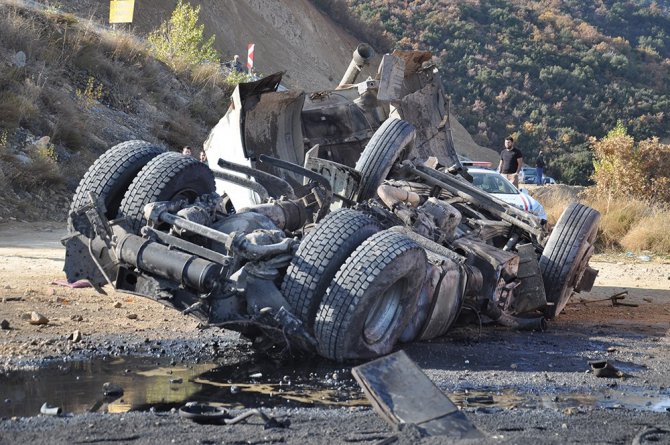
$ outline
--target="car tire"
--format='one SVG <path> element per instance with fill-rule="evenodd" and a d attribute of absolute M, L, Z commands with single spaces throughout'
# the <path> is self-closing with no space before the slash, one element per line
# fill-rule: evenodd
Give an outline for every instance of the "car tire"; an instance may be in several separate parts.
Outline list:
<path fill-rule="evenodd" d="M 360 174 L 361 178 L 357 192 L 357 200 L 362 201 L 376 197 L 377 189 L 388 175 L 394 164 L 408 154 L 412 147 L 416 134 L 414 127 L 404 120 L 389 118 L 381 125 L 373 135 L 354 167 Z"/>
<path fill-rule="evenodd" d="M 422 285 L 425 279 L 427 264 L 426 252 L 416 242 L 399 233 L 386 230 L 376 233 L 361 244 L 340 268 L 322 300 L 315 322 L 314 330 L 319 354 L 327 358 L 338 361 L 376 357 L 391 352 L 409 320 L 414 314 Z"/>
<path fill-rule="evenodd" d="M 105 205 L 106 209 L 105 216 L 110 220 L 116 218 L 124 195 L 135 177 L 147 163 L 157 156 L 165 152 L 164 148 L 148 142 L 139 140 L 131 140 L 116 145 L 110 148 L 95 161 L 81 179 L 72 199 L 67 221 L 67 227 L 69 234 L 74 232 L 71 214 L 81 207 L 89 202 L 89 192 L 93 192 Z"/>
<path fill-rule="evenodd" d="M 541 255 L 539 263 L 543 278 L 547 301 L 549 303 L 544 312 L 546 318 L 554 318 L 560 313 L 567 303 L 593 252 L 593 245 L 597 235 L 600 213 L 592 208 L 576 203 L 572 203 L 565 210 L 554 227 Z"/>
<path fill-rule="evenodd" d="M 295 313 L 305 324 L 309 330 L 312 330 L 319 305 L 324 294 L 340 267 L 357 247 L 368 238 L 382 229 L 374 219 L 362 212 L 349 209 L 343 209 L 329 214 L 317 226 L 314 230 L 307 234 L 300 244 L 297 252 L 288 268 L 281 287 L 282 293 L 292 307 Z"/>
<path fill-rule="evenodd" d="M 213 174 L 207 165 L 189 156 L 185 156 L 175 152 L 168 152 L 160 155 L 150 161 L 134 179 L 125 195 L 120 207 L 119 215 L 125 217 L 129 228 L 134 233 L 138 233 L 146 223 L 144 216 L 144 208 L 146 204 L 159 201 L 170 201 L 178 199 L 186 199 L 191 202 L 201 195 L 208 194 L 215 191 L 215 184 Z"/>

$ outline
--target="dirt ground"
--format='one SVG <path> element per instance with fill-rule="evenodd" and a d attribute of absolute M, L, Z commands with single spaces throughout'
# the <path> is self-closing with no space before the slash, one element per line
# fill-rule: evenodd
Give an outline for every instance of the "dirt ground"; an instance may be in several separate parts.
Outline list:
<path fill-rule="evenodd" d="M 602 255 L 590 264 L 600 271 L 593 293 L 576 296 L 545 333 L 515 332 L 498 327 L 462 328 L 437 341 L 407 346 L 408 354 L 442 390 L 451 393 L 471 389 L 509 388 L 529 396 L 548 395 L 556 400 L 568 393 L 593 394 L 609 391 L 624 396 L 640 393 L 670 400 L 670 261 L 654 259 L 645 263 L 635 256 Z M 0 319 L 9 322 L 9 329 L 0 331 L 0 373 L 43 366 L 55 360 L 87 360 L 94 356 L 144 353 L 172 340 L 185 342 L 188 347 L 177 352 L 164 351 L 166 355 L 178 354 L 181 361 L 202 355 L 212 341 L 225 342 L 226 347 L 244 355 L 246 348 L 234 333 L 198 329 L 197 322 L 148 300 L 111 291 L 107 296 L 98 294 L 92 289 L 72 289 L 52 284 L 53 280 L 62 279 L 63 250 L 58 241 L 64 233 L 63 226 L 52 223 L 14 223 L 0 225 Z M 80 442 L 163 443 L 164 434 L 189 443 L 333 443 L 375 443 L 395 436 L 395 443 L 415 443 L 420 438 L 410 431 L 395 433 L 368 407 L 322 411 L 314 409 L 279 409 L 276 414 L 293 419 L 291 429 L 265 431 L 256 423 L 231 427 L 196 426 L 174 416 L 145 413 L 79 415 L 65 419 L 31 418 L 0 420 L 0 443 L 65 443 Z M 554 406 L 547 408 L 514 406 L 503 409 L 464 409 L 492 443 L 628 443 L 645 428 L 657 426 L 663 431 L 654 443 L 670 443 L 670 414 L 626 409 L 602 409 L 580 404 L 572 411 Z M 600 380 L 588 373 L 588 359 L 603 358 L 614 360 L 636 377 L 615 382 Z M 32 325 L 21 316 L 35 311 L 49 319 L 46 325 Z M 601 300 L 627 290 L 624 306 Z M 420 439 L 420 443 L 447 443 L 436 437 Z M 67 339 L 76 330 L 83 335 L 78 343 Z"/>

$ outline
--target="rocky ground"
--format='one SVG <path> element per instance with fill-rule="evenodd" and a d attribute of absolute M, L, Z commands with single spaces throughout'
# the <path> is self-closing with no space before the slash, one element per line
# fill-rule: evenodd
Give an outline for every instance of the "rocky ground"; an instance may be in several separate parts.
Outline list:
<path fill-rule="evenodd" d="M 611 255 L 599 257 L 592 265 L 601 271 L 593 292 L 573 300 L 562 315 L 543 333 L 516 332 L 491 326 L 458 328 L 438 341 L 411 345 L 405 350 L 440 389 L 451 396 L 491 443 L 631 443 L 638 434 L 637 443 L 670 443 L 670 413 L 663 410 L 670 405 L 670 262 L 660 260 L 644 261 L 635 256 Z M 198 330 L 196 322 L 142 298 L 110 292 L 105 297 L 90 289 L 70 289 L 50 283 L 62 277 L 63 250 L 58 243 L 63 227 L 49 223 L 13 223 L 0 225 L 0 321 L 7 320 L 8 328 L 0 331 L 0 371 L 3 376 L 20 369 L 38 369 L 59 361 L 88 361 L 95 357 L 162 356 L 173 364 L 209 360 L 243 361 L 250 354 L 248 346 L 233 333 Z M 261 419 L 234 426 L 198 425 L 169 412 L 92 413 L 61 417 L 22 417 L 0 419 L 0 443 L 253 443 L 382 443 L 451 443 L 443 437 L 420 438 L 416 429 L 395 432 L 368 407 L 353 406 L 333 409 L 297 408 L 280 404 L 266 411 L 279 419 L 290 419 L 291 427 L 264 429 Z M 607 359 L 627 375 L 620 379 L 600 379 L 589 371 L 588 360 Z M 628 293 L 623 302 L 634 306 L 613 306 L 607 298 L 626 289 Z M 468 394 L 491 398 L 492 404 L 468 404 Z M 49 320 L 44 324 L 31 324 L 28 318 L 35 312 Z M 282 364 L 287 373 L 295 364 Z"/>

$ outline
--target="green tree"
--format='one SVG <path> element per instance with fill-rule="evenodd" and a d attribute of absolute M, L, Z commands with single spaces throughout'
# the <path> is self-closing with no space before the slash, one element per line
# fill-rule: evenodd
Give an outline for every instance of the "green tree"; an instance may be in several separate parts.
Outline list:
<path fill-rule="evenodd" d="M 174 69 L 188 68 L 201 63 L 219 63 L 219 56 L 214 46 L 215 35 L 205 41 L 204 34 L 204 25 L 198 25 L 200 6 L 194 7 L 189 4 L 179 0 L 169 20 L 162 23 L 158 28 L 149 34 L 148 39 L 155 57 L 164 62 Z"/>

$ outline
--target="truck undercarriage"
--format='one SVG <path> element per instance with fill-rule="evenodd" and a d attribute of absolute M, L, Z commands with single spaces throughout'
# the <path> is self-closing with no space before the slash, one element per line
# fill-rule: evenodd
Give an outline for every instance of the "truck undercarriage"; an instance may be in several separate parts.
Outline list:
<path fill-rule="evenodd" d="M 143 141 L 130 141 L 111 148 L 86 173 L 75 194 L 68 223 L 70 236 L 63 241 L 67 251 L 65 270 L 69 280 L 88 279 L 100 292 L 106 283 L 121 291 L 148 297 L 201 320 L 204 326 L 238 330 L 261 348 L 285 352 L 314 352 L 334 360 L 359 359 L 387 354 L 400 342 L 427 340 L 445 334 L 465 307 L 499 323 L 519 329 L 545 329 L 545 319 L 557 316 L 574 292 L 591 290 L 597 272 L 588 266 L 600 216 L 594 209 L 571 203 L 550 233 L 538 218 L 501 201 L 470 184 L 450 138 L 447 101 L 428 52 L 401 52 L 383 57 L 377 78 L 354 84 L 356 68 L 370 58 L 370 47 L 360 46 L 340 86 L 353 88 L 316 93 L 278 92 L 280 74 L 237 87 L 229 110 L 205 143 L 210 166 Z"/>

